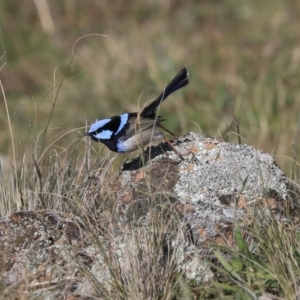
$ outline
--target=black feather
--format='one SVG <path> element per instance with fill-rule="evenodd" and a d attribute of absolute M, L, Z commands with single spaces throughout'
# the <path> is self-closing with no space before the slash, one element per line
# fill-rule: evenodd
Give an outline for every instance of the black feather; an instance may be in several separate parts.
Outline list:
<path fill-rule="evenodd" d="M 156 110 L 160 103 L 164 100 L 171 94 L 177 90 L 185 86 L 189 83 L 187 70 L 185 68 L 180 71 L 166 87 L 159 97 L 143 109 L 141 113 L 124 113 L 119 116 L 115 116 L 102 120 L 98 120 L 90 126 L 89 131 L 85 135 L 90 136 L 92 140 L 100 142 L 104 144 L 112 151 L 120 153 L 132 152 L 133 151 L 143 147 L 152 142 L 152 140 L 164 137 L 164 134 L 161 133 L 159 129 L 162 128 L 171 133 L 160 125 L 160 123 L 165 120 L 160 116 L 156 116 Z"/>
<path fill-rule="evenodd" d="M 142 112 L 139 114 L 143 117 L 154 118 L 155 116 L 155 111 L 162 101 L 164 100 L 171 94 L 177 90 L 185 86 L 189 83 L 188 77 L 188 73 L 186 69 L 187 68 L 183 68 L 173 79 L 166 87 L 156 100 L 154 100 L 151 104 L 144 108 Z"/>

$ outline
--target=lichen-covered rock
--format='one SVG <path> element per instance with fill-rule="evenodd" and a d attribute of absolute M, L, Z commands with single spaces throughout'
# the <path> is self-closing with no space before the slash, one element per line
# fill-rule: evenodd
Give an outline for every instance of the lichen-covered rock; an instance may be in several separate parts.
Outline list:
<path fill-rule="evenodd" d="M 82 234 L 83 225 L 78 217 L 59 214 L 54 212 L 40 211 L 35 212 L 31 211 L 25 212 L 18 212 L 6 217 L 0 219 L 0 246 L 2 266 L 1 280 L 7 287 L 12 286 L 25 285 L 28 292 L 41 289 L 46 293 L 47 287 L 52 286 L 52 291 L 53 299 L 59 299 L 61 295 L 61 284 L 63 284 L 66 291 L 71 288 L 79 273 L 79 269 L 76 259 L 78 255 L 76 250 L 84 246 L 84 238 Z M 56 291 L 55 286 L 60 288 Z"/>
<path fill-rule="evenodd" d="M 270 155 L 257 150 L 250 146 L 227 143 L 213 138 L 206 138 L 194 133 L 189 133 L 178 140 L 176 148 L 184 157 L 183 161 L 173 152 L 167 152 L 163 155 L 159 155 L 150 160 L 145 167 L 134 170 L 138 164 L 136 160 L 125 165 L 125 170 L 120 177 L 120 188 L 118 192 L 119 206 L 119 217 L 124 216 L 123 220 L 131 220 L 133 215 L 139 217 L 146 216 L 145 204 L 145 190 L 156 196 L 160 195 L 168 199 L 184 217 L 184 221 L 191 227 L 190 233 L 193 238 L 194 243 L 202 247 L 208 241 L 219 241 L 222 235 L 232 241 L 232 223 L 239 220 L 243 221 L 249 212 L 249 209 L 261 204 L 267 208 L 271 208 L 278 217 L 283 217 L 281 213 L 291 200 L 288 179 Z M 158 154 L 158 146 L 153 149 L 153 153 Z"/>
<path fill-rule="evenodd" d="M 147 162 L 143 167 L 138 157 L 123 166 L 123 170 L 117 178 L 111 182 L 109 190 L 103 190 L 102 181 L 96 176 L 90 180 L 84 203 L 96 206 L 89 209 L 98 217 L 88 216 L 82 218 L 50 211 L 20 212 L 0 219 L 0 246 L 2 274 L 1 281 L 10 290 L 21 285 L 30 299 L 88 299 L 92 297 L 112 299 L 119 283 L 123 285 L 124 291 L 140 296 L 147 295 L 155 300 L 155 295 L 150 293 L 152 283 L 157 285 L 152 292 L 156 290 L 158 294 L 163 292 L 165 282 L 181 273 L 186 279 L 198 284 L 210 280 L 213 275 L 203 258 L 203 254 L 207 255 L 211 244 L 234 244 L 232 228 L 237 221 L 241 226 L 249 221 L 248 215 L 258 213 L 255 207 L 266 208 L 266 215 L 271 209 L 278 219 L 284 219 L 284 209 L 294 206 L 292 193 L 297 193 L 299 189 L 294 183 L 292 192 L 289 188 L 291 184 L 271 156 L 246 145 L 239 145 L 223 142 L 213 138 L 204 138 L 194 133 L 189 133 L 178 140 L 175 146 L 185 159 L 181 160 L 166 144 L 158 145 L 147 150 L 143 158 Z M 112 209 L 98 212 L 96 200 L 104 198 L 106 193 L 113 201 Z"/>

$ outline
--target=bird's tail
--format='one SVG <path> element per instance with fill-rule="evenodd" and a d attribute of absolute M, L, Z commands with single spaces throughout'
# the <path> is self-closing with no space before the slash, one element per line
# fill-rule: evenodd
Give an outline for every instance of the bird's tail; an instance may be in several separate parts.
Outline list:
<path fill-rule="evenodd" d="M 156 108 L 160 105 L 160 103 L 164 100 L 171 94 L 177 90 L 185 86 L 189 83 L 188 77 L 188 73 L 186 68 L 183 68 L 173 79 L 166 87 L 163 92 L 159 95 L 159 97 L 146 107 L 143 110 L 140 115 L 144 117 L 154 117 Z"/>

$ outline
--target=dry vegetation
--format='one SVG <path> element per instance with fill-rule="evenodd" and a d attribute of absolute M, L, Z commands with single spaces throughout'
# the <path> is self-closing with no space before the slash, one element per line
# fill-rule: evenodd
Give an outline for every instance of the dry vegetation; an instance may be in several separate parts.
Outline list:
<path fill-rule="evenodd" d="M 99 118 L 103 118 L 126 111 L 134 111 L 161 92 L 162 87 L 185 65 L 190 72 L 190 85 L 182 92 L 178 92 L 165 102 L 161 109 L 166 120 L 166 126 L 179 135 L 188 131 L 197 131 L 237 143 L 237 123 L 244 143 L 251 144 L 260 150 L 271 153 L 284 171 L 296 181 L 299 176 L 299 150 L 300 48 L 299 36 L 300 20 L 300 1 L 294 0 L 240 1 L 236 0 L 194 1 L 87 1 L 70 0 L 54 2 L 24 0 L 18 3 L 7 1 L 0 1 L 0 77 L 2 91 L 0 101 L 0 216 L 19 210 L 45 208 L 77 214 L 82 213 L 81 198 L 95 169 L 100 170 L 103 178 L 110 180 L 124 156 L 111 155 L 99 144 L 88 145 L 82 135 L 85 126 Z M 299 299 L 299 226 L 294 226 L 285 230 L 275 221 L 262 231 L 253 226 L 249 233 L 257 241 L 251 245 L 241 244 L 232 254 L 230 249 L 220 249 L 235 257 L 237 277 L 226 274 L 207 287 L 197 287 L 174 274 L 171 263 L 166 273 L 171 278 L 166 288 L 154 296 L 158 299 L 251 299 L 264 290 L 284 299 Z M 118 284 L 118 299 L 136 299 L 134 295 L 142 296 L 136 286 L 125 286 L 121 280 Z M 231 268 L 215 250 L 224 271 Z M 149 297 L 154 288 L 151 281 L 145 293 Z M 150 247 L 148 253 L 154 260 Z"/>
<path fill-rule="evenodd" d="M 167 119 L 166 125 L 179 134 L 192 130 L 237 142 L 233 111 L 240 125 L 240 130 L 245 142 L 263 151 L 274 154 L 278 162 L 286 172 L 290 172 L 293 164 L 292 159 L 298 157 L 297 120 L 298 116 L 300 47 L 298 35 L 300 7 L 298 1 L 217 1 L 190 1 L 186 3 L 175 1 L 146 1 L 142 4 L 136 1 L 125 4 L 121 1 L 105 2 L 69 0 L 57 3 L 50 2 L 44 9 L 37 10 L 35 3 L 48 3 L 44 1 L 32 1 L 26 0 L 16 6 L 12 1 L 1 1 L 1 21 L 1 78 L 11 112 L 16 142 L 21 142 L 19 154 L 33 147 L 47 124 L 55 100 L 55 105 L 47 135 L 47 145 L 66 132 L 67 134 L 54 144 L 69 151 L 77 137 L 81 139 L 82 127 L 100 118 L 135 110 L 141 105 L 157 96 L 166 82 L 182 67 L 186 66 L 190 72 L 190 85 L 185 91 L 174 95 L 161 108 Z M 8 131 L 6 111 L 1 108 L 0 128 L 1 156 L 11 154 L 11 143 Z M 88 34 L 103 34 L 109 36 L 92 35 Z"/>

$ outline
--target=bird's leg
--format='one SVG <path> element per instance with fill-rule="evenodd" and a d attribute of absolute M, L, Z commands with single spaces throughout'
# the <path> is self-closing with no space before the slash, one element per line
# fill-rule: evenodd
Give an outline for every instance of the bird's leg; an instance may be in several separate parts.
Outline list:
<path fill-rule="evenodd" d="M 178 140 L 178 137 L 170 131 L 165 127 L 163 125 L 159 124 L 160 125 L 158 126 L 167 132 L 171 135 L 177 140 Z"/>
<path fill-rule="evenodd" d="M 171 148 L 181 159 L 182 160 L 184 160 L 183 156 L 178 152 L 168 139 L 164 136 L 162 137 L 164 140 Z"/>

